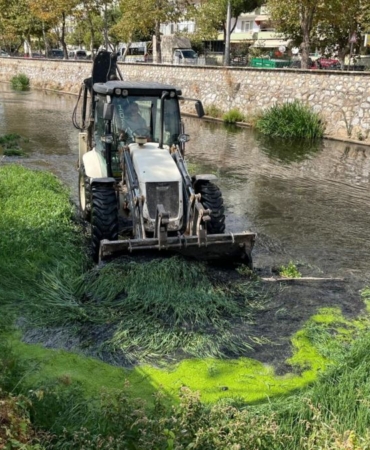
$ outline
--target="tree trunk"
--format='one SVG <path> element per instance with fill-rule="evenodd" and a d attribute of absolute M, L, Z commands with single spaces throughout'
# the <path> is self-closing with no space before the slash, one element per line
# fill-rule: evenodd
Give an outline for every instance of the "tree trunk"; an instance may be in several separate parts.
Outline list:
<path fill-rule="evenodd" d="M 49 44 L 45 30 L 45 26 L 43 21 L 42 26 L 42 30 L 44 43 L 45 49 L 45 56 L 48 57 L 50 49 Z"/>
<path fill-rule="evenodd" d="M 155 24 L 156 50 L 156 60 L 155 62 L 159 64 L 162 62 L 161 49 L 160 27 L 160 23 L 157 19 Z"/>
<path fill-rule="evenodd" d="M 91 37 L 90 40 L 90 44 L 91 58 L 94 59 L 94 44 L 95 38 L 94 27 L 92 22 L 91 17 L 89 17 L 90 33 Z M 107 48 L 106 49 L 107 51 Z"/>
<path fill-rule="evenodd" d="M 302 32 L 303 37 L 303 41 L 301 45 L 302 51 L 302 56 L 301 67 L 305 69 L 310 68 L 309 61 L 309 56 L 311 43 L 310 40 L 310 36 L 314 21 L 315 14 L 317 9 L 317 4 L 314 3 L 306 7 L 302 5 L 302 8 L 300 14 L 300 24 Z"/>
<path fill-rule="evenodd" d="M 65 15 L 64 11 L 62 15 L 62 20 L 61 37 L 60 39 L 62 46 L 64 54 L 64 58 L 67 59 L 68 59 L 68 53 L 66 44 L 65 39 Z"/>
<path fill-rule="evenodd" d="M 231 28 L 231 0 L 228 0 L 227 8 L 226 27 L 225 51 L 224 56 L 224 65 L 229 67 L 230 63 L 230 48 Z"/>
<path fill-rule="evenodd" d="M 309 60 L 310 42 L 310 38 L 309 31 L 306 26 L 303 30 L 302 28 L 303 34 L 303 41 L 301 45 L 302 51 L 302 56 L 301 65 L 302 69 L 308 69 L 309 67 Z"/>
<path fill-rule="evenodd" d="M 128 52 L 131 46 L 131 41 L 129 41 L 126 45 L 126 47 L 122 56 L 122 61 L 124 62 Z"/>

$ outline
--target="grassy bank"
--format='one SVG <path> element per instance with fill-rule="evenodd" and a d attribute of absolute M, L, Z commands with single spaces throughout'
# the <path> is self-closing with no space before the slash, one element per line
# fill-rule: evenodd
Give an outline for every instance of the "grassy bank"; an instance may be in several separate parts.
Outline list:
<path fill-rule="evenodd" d="M 273 368 L 241 355 L 262 343 L 250 332 L 255 313 L 271 301 L 273 291 L 268 291 L 257 281 L 234 277 L 231 270 L 226 277 L 199 264 L 186 262 L 177 258 L 138 262 L 129 259 L 97 269 L 92 266 L 86 252 L 85 238 L 65 189 L 53 175 L 13 166 L 0 167 L 0 271 L 0 322 L 2 331 L 0 343 L 0 417 L 4 426 L 0 432 L 0 447 L 38 449 L 42 448 L 65 449 L 223 449 L 227 448 L 290 449 L 365 449 L 369 423 L 367 374 L 370 364 L 367 348 L 370 343 L 368 315 L 355 320 L 345 319 L 339 310 L 326 309 L 311 318 L 293 338 L 294 354 L 289 362 L 293 372 L 277 377 Z M 107 365 L 90 355 L 112 362 Z"/>

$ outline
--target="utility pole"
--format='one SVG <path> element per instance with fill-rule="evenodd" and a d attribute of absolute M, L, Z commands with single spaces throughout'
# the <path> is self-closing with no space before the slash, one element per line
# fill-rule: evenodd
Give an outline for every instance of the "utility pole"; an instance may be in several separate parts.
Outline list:
<path fill-rule="evenodd" d="M 229 66 L 230 64 L 230 40 L 231 20 L 231 0 L 228 0 L 227 7 L 226 29 L 225 49 L 224 60 L 224 66 Z"/>

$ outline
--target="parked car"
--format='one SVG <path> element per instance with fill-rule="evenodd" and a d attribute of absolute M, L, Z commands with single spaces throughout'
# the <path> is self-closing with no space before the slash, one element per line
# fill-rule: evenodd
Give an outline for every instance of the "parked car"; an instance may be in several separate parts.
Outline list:
<path fill-rule="evenodd" d="M 48 57 L 52 59 L 62 59 L 64 58 L 64 54 L 63 50 L 59 49 L 51 49 L 48 54 Z"/>
<path fill-rule="evenodd" d="M 88 59 L 87 54 L 85 50 L 74 50 L 69 52 L 68 57 L 71 59 Z"/>
<path fill-rule="evenodd" d="M 0 50 L 0 57 L 10 57 L 10 55 L 6 52 L 2 50 Z"/>
<path fill-rule="evenodd" d="M 339 60 L 335 59 L 321 57 L 319 58 L 313 62 L 313 64 L 312 68 L 318 69 L 335 70 L 340 70 L 341 68 L 341 64 Z"/>

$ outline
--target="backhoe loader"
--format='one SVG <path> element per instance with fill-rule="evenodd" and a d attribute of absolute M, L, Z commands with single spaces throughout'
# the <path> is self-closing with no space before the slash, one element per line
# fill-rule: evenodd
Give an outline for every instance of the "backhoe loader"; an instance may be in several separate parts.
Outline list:
<path fill-rule="evenodd" d="M 124 81 L 117 63 L 117 55 L 107 51 L 100 51 L 93 62 L 92 76 L 84 80 L 73 115 L 73 123 L 79 130 L 79 197 L 81 214 L 91 225 L 91 246 L 94 259 L 98 262 L 123 254 L 156 251 L 181 254 L 203 260 L 211 260 L 241 262 L 252 268 L 252 250 L 256 235 L 249 231 L 238 233 L 225 232 L 225 211 L 221 191 L 215 183 L 216 177 L 212 174 L 202 174 L 190 176 L 185 160 L 185 145 L 189 138 L 185 132 L 180 113 L 180 101 L 193 101 L 198 117 L 205 115 L 200 101 L 183 97 L 181 90 L 174 86 L 155 82 Z"/>

